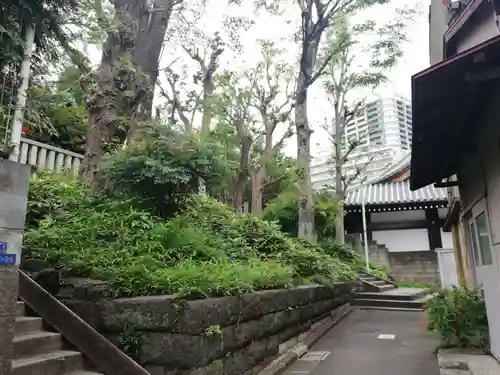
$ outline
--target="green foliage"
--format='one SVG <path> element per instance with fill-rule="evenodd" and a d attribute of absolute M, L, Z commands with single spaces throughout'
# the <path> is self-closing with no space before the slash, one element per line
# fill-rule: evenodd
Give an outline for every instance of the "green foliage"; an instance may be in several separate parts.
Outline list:
<path fill-rule="evenodd" d="M 205 196 L 192 196 L 184 201 L 183 210 L 167 222 L 138 207 L 133 200 L 115 200 L 92 195 L 77 182 L 61 176 L 46 174 L 33 181 L 29 204 L 31 229 L 26 232 L 24 246 L 32 257 L 43 260 L 66 275 L 108 280 L 118 296 L 172 294 L 194 298 L 242 293 L 254 290 L 280 288 L 306 283 L 330 283 L 352 277 L 351 269 L 337 258 L 326 254 L 321 248 L 302 244 L 282 233 L 276 225 L 248 215 L 236 213 L 232 209 Z"/>
<path fill-rule="evenodd" d="M 83 153 L 85 148 L 85 138 L 87 130 L 87 114 L 85 108 L 81 105 L 77 105 L 73 92 L 69 88 L 65 91 L 59 91 L 54 89 L 49 86 L 37 86 L 29 89 L 28 93 L 26 113 L 24 127 L 30 130 L 28 137 L 35 140 L 71 151 L 79 153 Z"/>
<path fill-rule="evenodd" d="M 207 186 L 216 185 L 221 179 L 219 172 L 223 167 L 215 156 L 212 149 L 200 144 L 195 136 L 185 135 L 166 125 L 149 124 L 144 126 L 137 141 L 130 146 L 113 154 L 106 159 L 103 168 L 107 176 L 107 192 L 117 197 L 127 197 L 139 200 L 143 206 L 161 217 L 169 217 L 175 213 L 183 203 L 187 195 L 198 193 L 200 181 L 204 181 Z"/>
<path fill-rule="evenodd" d="M 483 291 L 480 288 L 472 289 L 465 287 L 459 287 L 449 290 L 442 290 L 436 293 L 432 299 L 427 302 L 428 310 L 427 309 L 428 318 L 427 322 L 422 322 L 429 331 L 437 331 L 441 336 L 443 341 L 451 345 L 467 348 L 470 347 L 480 347 L 485 346 L 487 340 L 488 328 L 488 324 L 486 312 L 486 308 Z"/>
<path fill-rule="evenodd" d="M 26 222 L 28 228 L 36 228 L 41 220 L 45 218 L 56 218 L 63 217 L 70 212 L 78 210 L 82 206 L 89 205 L 93 199 L 90 195 L 90 192 L 71 175 L 60 174 L 48 171 L 44 171 L 37 174 L 31 179 L 28 199 L 27 216 Z"/>
<path fill-rule="evenodd" d="M 143 345 L 143 339 L 141 334 L 131 322 L 127 314 L 123 314 L 120 318 L 122 326 L 122 330 L 118 336 L 118 340 L 119 348 L 126 354 L 133 359 L 139 363 L 141 362 L 141 349 Z"/>
<path fill-rule="evenodd" d="M 264 219 L 277 222 L 281 229 L 285 232 L 293 236 L 297 236 L 298 220 L 298 194 L 295 187 L 281 194 L 275 199 L 270 202 L 265 209 L 263 215 Z M 317 234 L 319 240 L 330 239 L 334 236 L 335 228 L 335 218 L 339 213 L 339 207 L 338 203 L 329 192 L 325 191 L 315 192 L 314 202 L 315 204 L 315 226 Z"/>

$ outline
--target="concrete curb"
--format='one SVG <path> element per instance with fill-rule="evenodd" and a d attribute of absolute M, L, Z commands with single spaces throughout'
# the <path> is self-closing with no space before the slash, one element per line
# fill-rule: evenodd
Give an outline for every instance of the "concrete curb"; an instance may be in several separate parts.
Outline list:
<path fill-rule="evenodd" d="M 312 325 L 309 330 L 295 339 L 298 342 L 274 360 L 257 375 L 277 375 L 281 373 L 294 362 L 305 354 L 309 349 L 313 345 L 344 318 L 355 309 L 348 303 L 334 310 L 326 317 Z"/>

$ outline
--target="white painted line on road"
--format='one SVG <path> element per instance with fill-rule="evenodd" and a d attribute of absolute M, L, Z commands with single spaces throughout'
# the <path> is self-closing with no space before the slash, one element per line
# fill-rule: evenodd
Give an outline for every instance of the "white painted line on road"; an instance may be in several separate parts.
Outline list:
<path fill-rule="evenodd" d="M 289 373 L 290 374 L 310 374 L 310 371 L 304 371 L 292 370 L 288 370 L 290 371 L 286 371 L 285 374 Z"/>
<path fill-rule="evenodd" d="M 303 356 L 298 360 L 309 361 L 321 361 L 325 359 L 331 353 L 328 351 L 310 351 L 312 352 L 308 352 Z"/>
<path fill-rule="evenodd" d="M 395 339 L 395 335 L 393 334 L 379 334 L 378 337 L 378 339 L 382 339 L 391 340 Z"/>

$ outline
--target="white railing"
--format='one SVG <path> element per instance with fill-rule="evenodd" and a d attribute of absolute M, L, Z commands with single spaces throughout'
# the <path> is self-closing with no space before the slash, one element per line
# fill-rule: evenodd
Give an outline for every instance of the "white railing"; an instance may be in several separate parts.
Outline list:
<path fill-rule="evenodd" d="M 21 138 L 21 144 L 17 162 L 24 164 L 29 164 L 38 168 L 39 169 L 48 169 L 59 172 L 70 172 L 76 175 L 78 172 L 80 164 L 83 159 L 83 155 L 25 138 Z"/>

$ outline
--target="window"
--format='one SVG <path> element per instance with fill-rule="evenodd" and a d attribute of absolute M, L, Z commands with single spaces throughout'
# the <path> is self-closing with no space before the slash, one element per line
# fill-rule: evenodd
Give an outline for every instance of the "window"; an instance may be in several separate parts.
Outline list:
<path fill-rule="evenodd" d="M 470 232 L 471 238 L 471 244 L 473 252 L 476 265 L 480 266 L 484 266 L 491 265 L 493 262 L 491 247 L 489 236 L 489 231 L 486 216 L 484 210 L 472 220 L 470 220 L 469 225 Z"/>

